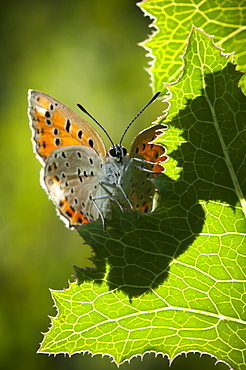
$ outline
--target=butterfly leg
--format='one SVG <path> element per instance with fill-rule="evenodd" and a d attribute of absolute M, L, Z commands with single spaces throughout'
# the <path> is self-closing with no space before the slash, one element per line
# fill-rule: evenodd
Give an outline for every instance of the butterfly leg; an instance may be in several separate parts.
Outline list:
<path fill-rule="evenodd" d="M 134 209 L 131 202 L 130 201 L 121 185 L 122 179 L 122 177 L 120 177 L 117 185 L 116 185 L 120 190 L 123 195 L 123 196 L 127 202 L 130 207 L 133 212 L 134 210 Z"/>
<path fill-rule="evenodd" d="M 122 206 L 118 200 L 116 198 L 113 193 L 107 188 L 110 187 L 115 189 L 116 188 L 120 188 L 120 189 L 124 196 L 127 200 L 129 203 L 129 201 L 120 185 L 119 187 L 118 184 L 111 184 L 107 182 L 100 181 L 99 184 L 100 184 L 102 188 L 107 194 L 98 195 L 92 198 L 93 203 L 95 206 L 102 220 L 103 225 L 103 229 L 106 233 L 106 219 L 105 219 L 103 211 L 97 203 L 97 201 L 99 201 L 105 199 L 110 199 L 112 200 L 118 205 L 122 212 L 124 212 L 124 210 Z"/>
<path fill-rule="evenodd" d="M 134 211 L 134 209 L 130 201 L 121 185 L 122 181 L 122 176 L 120 176 L 117 183 L 113 185 L 108 183 L 105 183 L 105 185 L 113 187 L 115 187 L 120 190 L 121 194 L 122 192 L 123 197 L 127 202 L 131 210 Z M 112 200 L 116 202 L 122 211 L 123 212 L 127 211 L 125 210 L 114 196 L 112 193 L 111 198 Z M 106 189 L 105 190 L 106 192 Z"/>
<path fill-rule="evenodd" d="M 134 211 L 134 208 L 133 208 L 131 203 L 123 189 L 121 185 L 121 177 L 119 177 L 118 182 L 115 184 L 107 183 L 109 182 L 100 181 L 100 184 L 104 191 L 108 194 L 109 198 L 115 202 L 118 205 L 122 212 L 125 212 L 125 210 L 122 206 L 120 202 L 116 199 L 115 195 L 107 188 L 110 187 L 114 189 L 119 189 L 122 194 L 124 198 L 127 202 L 131 209 L 132 210 Z"/>
<path fill-rule="evenodd" d="M 137 168 L 145 172 L 151 173 L 154 174 L 163 174 L 163 171 L 155 171 L 147 169 L 143 167 L 143 164 L 154 165 L 156 165 L 156 163 L 144 160 L 145 159 L 135 158 L 131 158 L 125 170 L 127 171 L 127 170 L 132 163 L 136 168 Z M 142 166 L 135 163 L 133 162 L 138 162 L 142 164 Z"/>
<path fill-rule="evenodd" d="M 107 195 L 103 195 L 95 197 L 92 198 L 92 201 L 96 208 L 102 220 L 103 228 L 104 232 L 106 232 L 106 221 L 104 216 L 99 206 L 97 205 L 96 200 L 101 199 L 109 198 L 109 195 L 105 194 Z"/>
<path fill-rule="evenodd" d="M 100 181 L 100 184 L 104 191 L 109 195 L 106 195 L 118 205 L 122 212 L 124 212 L 124 210 L 120 203 L 119 202 L 115 197 L 113 193 L 106 187 L 109 187 L 114 188 L 114 189 L 118 187 L 117 185 L 119 184 L 112 184 L 102 181 Z"/>

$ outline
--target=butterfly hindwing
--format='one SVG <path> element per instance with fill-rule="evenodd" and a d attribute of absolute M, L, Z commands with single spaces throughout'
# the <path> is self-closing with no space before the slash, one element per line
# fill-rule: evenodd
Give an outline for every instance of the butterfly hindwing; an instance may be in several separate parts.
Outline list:
<path fill-rule="evenodd" d="M 43 180 L 44 186 L 53 202 L 57 207 L 62 216 L 69 221 L 69 226 L 79 225 L 99 219 L 99 214 L 92 199 L 97 193 L 99 186 L 99 179 L 101 172 L 101 167 L 102 161 L 96 152 L 91 148 L 77 145 L 77 146 L 62 147 L 52 152 L 48 158 L 44 169 Z"/>
<path fill-rule="evenodd" d="M 132 205 L 132 208 L 136 211 L 142 213 L 149 213 L 153 211 L 156 207 L 157 193 L 157 189 L 153 182 L 149 181 L 153 176 L 153 174 L 137 167 L 132 163 L 129 167 L 122 181 L 122 186 L 124 191 Z M 145 163 L 143 168 L 151 170 L 151 166 Z M 129 209 L 129 207 L 126 208 Z"/>
<path fill-rule="evenodd" d="M 33 133 L 34 150 L 38 155 L 42 162 L 45 162 L 49 155 L 55 150 L 61 147 L 67 146 L 78 145 L 78 144 L 92 148 L 104 159 L 106 154 L 106 150 L 102 139 L 92 126 L 83 119 L 76 113 L 66 106 L 48 95 L 38 91 L 30 90 L 29 93 L 29 113 L 31 126 Z"/>

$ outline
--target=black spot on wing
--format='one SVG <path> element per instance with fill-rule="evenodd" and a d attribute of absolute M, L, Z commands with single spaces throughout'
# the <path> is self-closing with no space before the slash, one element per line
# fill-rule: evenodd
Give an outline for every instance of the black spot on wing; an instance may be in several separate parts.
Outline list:
<path fill-rule="evenodd" d="M 70 132 L 71 124 L 70 120 L 68 119 L 67 119 L 65 127 L 65 130 L 69 133 Z"/>
<path fill-rule="evenodd" d="M 56 138 L 55 140 L 55 144 L 56 146 L 60 146 L 61 145 L 61 141 L 60 138 Z"/>
<path fill-rule="evenodd" d="M 72 218 L 72 213 L 68 210 L 64 213 L 70 218 Z"/>

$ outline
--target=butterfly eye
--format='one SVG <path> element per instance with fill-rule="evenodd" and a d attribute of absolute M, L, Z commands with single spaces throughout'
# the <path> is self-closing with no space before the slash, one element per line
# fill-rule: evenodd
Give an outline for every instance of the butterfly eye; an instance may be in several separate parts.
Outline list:
<path fill-rule="evenodd" d="M 116 149 L 117 148 L 114 147 L 110 148 L 109 152 L 112 157 L 116 157 L 117 156 Z"/>
<path fill-rule="evenodd" d="M 120 145 L 114 145 L 114 146 L 110 148 L 109 153 L 112 157 L 115 157 L 121 159 L 127 154 L 127 149 Z"/>
<path fill-rule="evenodd" d="M 127 152 L 127 149 L 124 147 L 122 147 L 122 150 L 123 156 L 126 156 Z"/>

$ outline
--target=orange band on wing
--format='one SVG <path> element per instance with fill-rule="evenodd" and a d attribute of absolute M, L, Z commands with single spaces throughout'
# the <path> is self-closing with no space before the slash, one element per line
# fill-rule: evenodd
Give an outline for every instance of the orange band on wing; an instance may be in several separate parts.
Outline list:
<path fill-rule="evenodd" d="M 78 226 L 84 224 L 89 223 L 89 220 L 80 212 L 74 210 L 72 206 L 67 203 L 69 202 L 65 199 L 64 198 L 61 202 L 60 200 L 59 209 L 63 216 L 69 220 L 70 226 Z"/>

